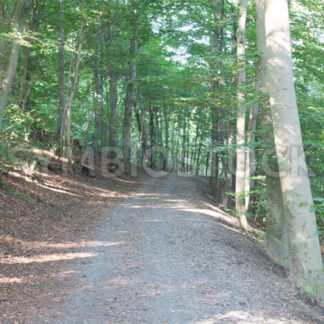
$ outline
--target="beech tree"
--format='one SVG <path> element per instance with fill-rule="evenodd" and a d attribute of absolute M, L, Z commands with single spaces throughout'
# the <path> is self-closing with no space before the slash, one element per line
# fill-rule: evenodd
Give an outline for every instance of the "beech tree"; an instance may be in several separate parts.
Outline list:
<path fill-rule="evenodd" d="M 244 104 L 244 95 L 241 88 L 243 87 L 246 80 L 245 46 L 246 46 L 245 42 L 247 9 L 247 0 L 241 0 L 240 5 L 240 13 L 238 25 L 237 51 L 238 67 L 238 108 L 236 130 L 236 145 L 237 143 L 236 157 L 236 209 L 241 225 L 244 230 L 248 230 L 248 222 L 245 213 L 246 212 L 245 205 L 245 187 L 246 175 L 245 173 L 246 167 L 245 138 L 246 112 Z"/>
<path fill-rule="evenodd" d="M 266 49 L 265 16 L 265 0 L 256 0 L 256 7 L 257 48 L 258 50 L 257 84 L 260 91 L 260 104 L 262 116 L 262 129 L 263 127 L 262 139 L 264 147 L 264 153 L 265 160 L 262 161 L 265 168 L 266 184 L 266 250 L 269 256 L 277 263 L 288 268 L 290 267 L 287 227 L 284 204 L 282 194 L 280 179 L 278 172 L 278 164 L 276 155 L 274 151 L 274 142 L 271 113 L 267 95 L 267 71 Z"/>
<path fill-rule="evenodd" d="M 274 135 L 283 200 L 286 206 L 286 213 L 291 265 L 290 273 L 292 278 L 300 287 L 307 286 L 312 286 L 314 290 L 323 290 L 323 271 L 323 265 L 317 231 L 315 215 L 310 209 L 313 204 L 312 196 L 305 159 L 294 85 L 291 52 L 291 43 L 289 23 L 288 4 L 287 0 L 265 0 L 265 9 L 266 48 L 268 81 L 267 85 L 269 92 Z"/>

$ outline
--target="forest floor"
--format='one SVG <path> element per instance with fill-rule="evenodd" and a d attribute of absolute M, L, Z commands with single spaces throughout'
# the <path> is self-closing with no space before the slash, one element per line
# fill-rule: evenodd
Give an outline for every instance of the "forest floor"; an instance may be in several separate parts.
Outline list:
<path fill-rule="evenodd" d="M 98 177 L 94 179 L 81 175 L 72 177 L 49 173 L 27 178 L 17 171 L 1 176 L 0 235 L 0 324 L 29 323 L 95 324 L 120 323 L 198 323 L 324 323 L 323 305 L 310 301 L 289 282 L 286 272 L 268 259 L 259 243 L 243 235 L 240 231 L 236 219 L 218 209 L 206 195 L 207 181 L 204 177 L 185 177 L 163 174 L 163 177 L 142 177 L 132 180 L 114 177 Z"/>

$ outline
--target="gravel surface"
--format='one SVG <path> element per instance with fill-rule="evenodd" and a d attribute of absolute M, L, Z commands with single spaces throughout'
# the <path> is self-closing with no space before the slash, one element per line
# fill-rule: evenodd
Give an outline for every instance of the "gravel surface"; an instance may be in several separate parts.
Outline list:
<path fill-rule="evenodd" d="M 197 178 L 182 177 L 170 175 L 162 178 L 150 178 L 137 194 L 107 214 L 103 223 L 89 240 L 96 241 L 98 246 L 83 249 L 90 257 L 81 259 L 74 264 L 74 271 L 78 277 L 62 305 L 46 318 L 38 314 L 29 319 L 28 323 L 78 324 L 137 323 L 163 324 L 188 323 L 203 324 L 222 323 L 320 323 L 324 318 L 319 306 L 306 305 L 296 294 L 297 290 L 289 283 L 283 271 L 271 263 L 257 243 L 248 239 L 237 230 L 217 220 L 218 213 L 206 207 L 206 198 L 201 195 Z"/>

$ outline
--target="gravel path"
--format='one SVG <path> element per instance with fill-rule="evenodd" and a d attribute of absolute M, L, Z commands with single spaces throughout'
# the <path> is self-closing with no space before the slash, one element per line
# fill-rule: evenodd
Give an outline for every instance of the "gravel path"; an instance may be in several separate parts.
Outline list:
<path fill-rule="evenodd" d="M 92 252 L 92 257 L 76 263 L 74 271 L 79 271 L 79 281 L 66 299 L 65 305 L 51 318 L 38 317 L 27 323 L 79 324 L 136 323 L 162 324 L 189 323 L 201 324 L 222 323 L 308 323 L 321 322 L 320 309 L 305 305 L 294 295 L 296 291 L 287 280 L 267 258 L 257 244 L 249 240 L 237 231 L 217 221 L 217 212 L 206 208 L 206 199 L 200 195 L 196 178 L 173 176 L 160 178 L 150 178 L 142 189 L 132 198 L 126 200 L 109 214 L 91 240 L 102 242 L 98 246 L 83 252 Z"/>

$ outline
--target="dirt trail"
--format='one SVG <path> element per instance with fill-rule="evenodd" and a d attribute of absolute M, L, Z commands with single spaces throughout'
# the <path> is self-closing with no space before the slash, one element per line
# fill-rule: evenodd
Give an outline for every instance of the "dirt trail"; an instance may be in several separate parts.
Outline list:
<path fill-rule="evenodd" d="M 78 249 L 80 257 L 70 270 L 78 278 L 72 282 L 62 304 L 53 308 L 52 314 L 46 316 L 32 313 L 26 323 L 76 324 L 139 323 L 161 324 L 190 323 L 202 324 L 213 323 L 308 323 L 320 322 L 320 308 L 304 305 L 299 298 L 292 296 L 297 292 L 288 282 L 283 274 L 278 274 L 278 270 L 265 256 L 257 244 L 249 240 L 237 231 L 217 221 L 218 213 L 206 208 L 206 199 L 198 192 L 197 179 L 174 176 L 168 176 L 161 178 L 150 178 L 141 190 L 134 196 L 107 214 L 104 221 L 82 247 Z"/>

